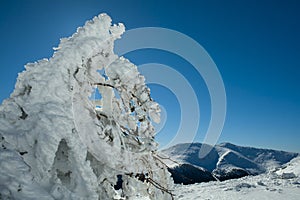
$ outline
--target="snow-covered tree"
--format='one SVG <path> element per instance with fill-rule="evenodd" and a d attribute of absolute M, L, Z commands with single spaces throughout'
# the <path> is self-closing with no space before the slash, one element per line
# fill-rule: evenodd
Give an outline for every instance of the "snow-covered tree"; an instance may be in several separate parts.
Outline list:
<path fill-rule="evenodd" d="M 125 30 L 123 24 L 112 25 L 110 17 L 105 14 L 101 14 L 78 29 L 72 37 L 62 39 L 53 56 L 49 60 L 45 59 L 25 66 L 26 70 L 19 74 L 15 88 L 9 99 L 5 100 L 0 107 L 0 199 L 143 199 L 173 199 L 169 190 L 171 186 L 170 175 L 165 166 L 156 155 L 157 145 L 154 139 L 154 128 L 151 122 L 159 122 L 160 112 L 159 105 L 151 99 L 149 90 L 145 84 L 144 77 L 138 73 L 137 67 L 126 59 L 115 55 L 113 51 L 114 40 L 118 39 Z M 94 98 L 96 92 L 98 97 Z"/>

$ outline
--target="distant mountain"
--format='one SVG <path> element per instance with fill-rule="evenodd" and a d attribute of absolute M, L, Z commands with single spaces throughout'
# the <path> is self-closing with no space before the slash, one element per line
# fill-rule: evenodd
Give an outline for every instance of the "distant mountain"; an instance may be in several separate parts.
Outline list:
<path fill-rule="evenodd" d="M 169 172 L 171 173 L 175 183 L 180 183 L 187 184 L 211 181 L 216 180 L 222 181 L 230 179 L 243 177 L 249 175 L 257 175 L 279 167 L 288 162 L 300 154 L 274 150 L 239 146 L 229 143 L 224 143 L 214 146 L 210 152 L 206 157 L 202 158 L 199 157 L 199 150 L 204 145 L 208 146 L 207 144 L 195 143 L 184 143 L 182 144 L 178 144 L 167 149 L 161 151 L 161 156 L 169 167 Z"/>
<path fill-rule="evenodd" d="M 266 199 L 271 200 L 299 200 L 300 194 L 300 156 L 298 156 L 287 163 L 282 165 L 282 166 L 256 176 L 248 176 L 243 178 L 237 179 L 228 180 L 223 182 L 210 182 L 198 184 L 187 185 L 175 184 L 173 190 L 177 200 L 196 199 L 212 199 L 233 200 L 237 199 L 256 200 Z"/>
<path fill-rule="evenodd" d="M 168 169 L 172 176 L 175 183 L 182 183 L 186 185 L 187 184 L 193 184 L 199 182 L 200 179 L 202 181 L 200 182 L 204 182 L 215 181 L 216 180 L 212 173 L 202 168 L 192 165 L 184 163 Z"/>

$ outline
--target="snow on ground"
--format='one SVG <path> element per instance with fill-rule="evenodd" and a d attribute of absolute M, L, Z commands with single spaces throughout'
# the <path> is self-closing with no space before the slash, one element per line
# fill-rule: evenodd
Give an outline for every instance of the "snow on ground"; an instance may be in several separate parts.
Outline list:
<path fill-rule="evenodd" d="M 221 182 L 212 182 L 189 185 L 175 185 L 174 188 L 175 199 L 186 200 L 193 200 L 197 199 L 210 200 L 237 200 L 241 199 L 246 200 L 270 200 L 268 199 L 277 200 L 300 200 L 300 156 L 298 156 L 285 165 L 283 167 L 271 170 L 270 172 L 255 176 L 249 176 L 238 179 L 234 179 Z"/>

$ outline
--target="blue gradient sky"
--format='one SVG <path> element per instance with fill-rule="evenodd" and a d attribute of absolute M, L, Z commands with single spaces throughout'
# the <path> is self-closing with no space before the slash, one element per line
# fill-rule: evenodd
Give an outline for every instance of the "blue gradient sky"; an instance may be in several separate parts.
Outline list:
<path fill-rule="evenodd" d="M 1 51 L 0 58 L 1 62 L 0 75 L 0 101 L 8 97 L 13 90 L 17 74 L 23 70 L 26 63 L 51 56 L 53 52 L 52 47 L 58 46 L 59 38 L 69 36 L 75 32 L 77 27 L 83 25 L 85 21 L 102 12 L 108 13 L 116 23 L 123 22 L 127 29 L 150 26 L 163 27 L 179 31 L 191 37 L 204 47 L 214 60 L 222 76 L 226 88 L 228 105 L 226 123 L 219 142 L 230 142 L 242 145 L 272 148 L 300 152 L 300 31 L 300 2 L 296 0 L 278 1 L 274 0 L 252 1 L 182 1 L 145 1 L 131 0 L 125 1 L 105 0 L 0 0 L 0 36 Z M 171 66 L 182 73 L 191 83 L 193 88 L 197 88 L 197 95 L 200 100 L 201 120 L 199 133 L 195 140 L 201 141 L 207 128 L 210 115 L 210 103 L 207 90 L 201 76 L 195 74 L 193 70 L 186 61 L 170 53 L 156 50 L 144 50 L 130 53 L 126 56 L 132 61 L 137 64 L 156 62 Z M 173 94 L 165 88 L 155 85 L 150 85 L 154 98 L 165 107 L 168 113 L 167 123 L 162 132 L 158 134 L 158 140 L 165 144 L 177 129 L 180 118 L 180 110 Z"/>

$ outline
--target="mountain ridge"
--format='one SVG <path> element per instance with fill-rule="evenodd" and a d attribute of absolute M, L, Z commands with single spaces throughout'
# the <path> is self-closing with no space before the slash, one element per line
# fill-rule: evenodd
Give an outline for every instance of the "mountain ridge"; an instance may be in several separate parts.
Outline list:
<path fill-rule="evenodd" d="M 225 181 L 229 179 L 238 178 L 249 175 L 256 175 L 267 172 L 271 170 L 279 167 L 288 162 L 299 155 L 299 153 L 288 152 L 279 150 L 266 149 L 253 147 L 245 147 L 226 142 L 213 146 L 213 147 L 209 145 L 200 143 L 187 143 L 177 144 L 161 151 L 160 153 L 166 157 L 170 158 L 166 163 L 169 167 L 171 173 L 175 183 L 180 183 L 187 184 L 199 182 L 207 182 L 207 177 L 213 176 L 215 180 Z M 202 169 L 201 174 L 205 174 L 205 178 L 202 179 L 198 177 L 193 181 L 194 174 L 192 177 L 187 168 L 192 169 L 193 167 L 198 168 L 193 171 L 198 171 Z M 200 147 L 211 147 L 211 151 L 203 159 L 199 155 Z M 181 178 L 184 176 L 189 179 Z M 180 175 L 177 173 L 183 173 Z M 175 177 L 181 177 L 179 179 Z"/>

